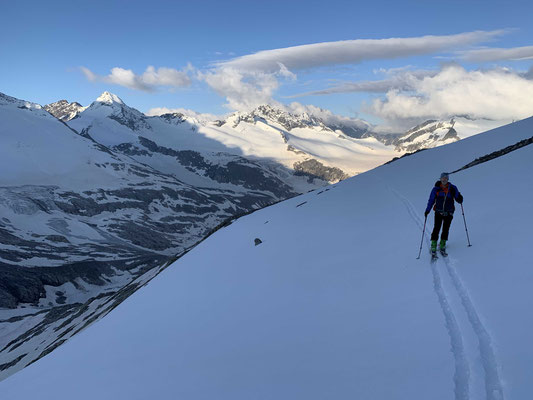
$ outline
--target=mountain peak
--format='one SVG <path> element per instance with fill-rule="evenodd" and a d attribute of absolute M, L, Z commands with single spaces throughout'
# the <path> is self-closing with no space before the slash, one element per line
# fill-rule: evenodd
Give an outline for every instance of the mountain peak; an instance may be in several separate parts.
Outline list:
<path fill-rule="evenodd" d="M 65 122 L 69 121 L 79 116 L 80 113 L 84 111 L 87 107 L 84 107 L 77 102 L 70 103 L 66 100 L 59 100 L 59 101 L 45 105 L 44 109 L 57 118 Z"/>
<path fill-rule="evenodd" d="M 262 119 L 276 123 L 280 125 L 288 131 L 294 128 L 318 127 L 322 129 L 326 128 L 320 119 L 306 113 L 295 114 L 285 109 L 279 108 L 268 104 L 264 104 L 257 107 L 251 111 L 246 113 L 238 112 L 235 114 L 237 118 L 236 125 L 242 121 L 254 124 L 257 119 Z"/>
<path fill-rule="evenodd" d="M 116 95 L 107 91 L 105 91 L 95 100 L 98 102 L 109 104 L 117 103 L 118 104 L 124 105 L 124 102 Z"/>
<path fill-rule="evenodd" d="M 128 106 L 116 95 L 105 90 L 87 109 L 89 112 L 87 116 L 91 118 L 95 118 L 107 117 L 135 131 L 142 129 L 151 129 L 146 120 L 147 117 L 142 113 L 134 108 Z"/>
<path fill-rule="evenodd" d="M 82 107 L 82 105 L 80 103 L 76 102 L 75 101 L 70 103 L 68 100 L 63 99 L 56 102 L 48 104 L 44 107 L 51 105 L 64 106 L 68 106 L 70 105 L 78 107 Z"/>
<path fill-rule="evenodd" d="M 450 121 L 444 120 L 428 120 L 410 129 L 403 135 L 397 138 L 394 142 L 397 151 L 402 151 L 411 152 L 419 150 L 423 148 L 431 148 L 440 145 L 449 143 L 460 140 L 456 130 L 454 129 L 455 119 L 452 118 Z"/>

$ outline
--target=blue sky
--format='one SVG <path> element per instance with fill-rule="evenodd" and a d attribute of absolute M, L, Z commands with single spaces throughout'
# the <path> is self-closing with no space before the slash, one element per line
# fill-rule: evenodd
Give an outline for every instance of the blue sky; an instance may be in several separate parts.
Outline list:
<path fill-rule="evenodd" d="M 351 117 L 358 116 L 374 122 L 410 120 L 427 117 L 430 109 L 445 100 L 432 98 L 432 90 L 440 91 L 443 79 L 478 81 L 478 85 L 489 84 L 487 77 L 468 74 L 473 71 L 501 71 L 491 82 L 510 82 L 502 72 L 526 80 L 525 91 L 530 89 L 528 71 L 533 63 L 533 6 L 531 1 L 319 1 L 215 1 L 193 2 L 163 1 L 95 1 L 87 2 L 55 1 L 3 2 L 0 20 L 3 31 L 0 40 L 0 91 L 12 96 L 44 104 L 62 99 L 88 104 L 106 90 L 116 93 L 128 104 L 144 112 L 157 107 L 180 108 L 215 114 L 265 101 L 314 105 Z M 303 55 L 306 60 L 299 62 L 300 51 L 280 53 L 280 61 L 293 60 L 291 68 L 274 71 L 263 69 L 255 63 L 233 61 L 264 51 L 313 44 L 365 39 L 420 38 L 428 35 L 447 37 L 476 31 L 488 32 L 482 38 L 462 40 L 434 51 L 407 51 L 394 58 L 387 57 L 387 50 L 377 48 L 379 55 L 342 61 L 343 47 L 338 48 L 326 65 L 321 65 L 322 50 L 311 48 Z M 410 83 L 368 91 L 361 89 L 349 91 L 350 84 L 391 79 Z M 407 103 L 424 96 L 428 98 L 424 112 L 404 110 Z M 499 49 L 499 53 L 480 56 L 464 52 L 490 47 Z M 511 101 L 522 101 L 511 93 L 517 87 L 524 87 L 523 82 L 513 81 L 513 87 L 504 89 Z M 356 52 L 368 43 L 357 42 L 345 52 Z M 520 61 L 515 53 L 505 55 L 501 50 L 519 48 Z M 436 116 L 444 116 L 456 111 L 451 107 L 446 111 L 435 111 Z M 439 73 L 451 65 L 456 69 L 444 76 Z M 122 82 L 124 71 L 129 71 L 132 81 Z M 317 93 L 333 87 L 342 93 Z M 434 81 L 430 89 L 423 79 L 427 76 Z M 154 66 L 153 73 L 143 76 L 149 66 Z M 279 56 L 275 53 L 264 55 L 271 60 Z M 389 99 L 399 91 L 402 97 Z"/>

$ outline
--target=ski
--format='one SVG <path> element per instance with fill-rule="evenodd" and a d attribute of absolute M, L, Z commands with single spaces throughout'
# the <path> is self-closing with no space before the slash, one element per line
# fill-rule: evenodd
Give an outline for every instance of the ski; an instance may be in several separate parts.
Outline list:
<path fill-rule="evenodd" d="M 431 261 L 433 262 L 437 260 L 438 258 L 436 251 L 432 251 L 431 254 Z"/>
<path fill-rule="evenodd" d="M 440 252 L 440 253 L 443 257 L 447 257 L 448 256 L 448 252 L 447 254 L 446 250 L 441 249 Z"/>

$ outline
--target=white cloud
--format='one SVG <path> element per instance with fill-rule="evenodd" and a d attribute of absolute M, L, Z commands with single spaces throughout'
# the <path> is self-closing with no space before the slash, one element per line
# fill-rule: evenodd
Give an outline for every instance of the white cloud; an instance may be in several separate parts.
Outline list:
<path fill-rule="evenodd" d="M 87 68 L 82 66 L 82 67 L 79 68 L 89 81 L 93 82 L 98 80 L 98 76 L 93 73 L 92 71 Z"/>
<path fill-rule="evenodd" d="M 228 107 L 232 109 L 243 110 L 252 108 L 264 103 L 279 104 L 271 98 L 280 85 L 279 79 L 296 80 L 295 71 L 328 66 L 360 63 L 365 60 L 398 58 L 460 48 L 481 42 L 485 42 L 505 33 L 504 29 L 496 31 L 480 31 L 442 36 L 426 36 L 411 38 L 363 39 L 319 43 L 262 51 L 217 63 L 210 71 L 198 73 L 199 79 L 203 80 L 217 93 L 226 98 Z M 326 94 L 344 91 L 362 91 L 385 92 L 394 87 L 404 88 L 408 82 L 402 82 L 397 78 L 388 82 L 367 82 L 344 85 L 338 88 L 331 88 L 323 92 L 314 94 Z"/>
<path fill-rule="evenodd" d="M 227 107 L 234 110 L 248 110 L 263 104 L 275 103 L 272 99 L 272 95 L 279 86 L 278 76 L 293 79 L 293 75 L 288 70 L 282 66 L 278 66 L 278 73 L 268 73 L 253 71 L 243 71 L 229 67 L 219 68 L 213 71 L 203 72 L 198 73 L 198 78 L 204 81 L 218 94 L 226 98 L 228 102 Z"/>
<path fill-rule="evenodd" d="M 470 46 L 489 41 L 505 33 L 505 30 L 468 32 L 454 35 L 414 37 L 410 38 L 364 39 L 319 43 L 261 51 L 214 64 L 207 70 L 199 71 L 190 65 L 182 70 L 149 66 L 143 74 L 135 74 L 132 70 L 115 67 L 108 76 L 97 75 L 85 67 L 80 68 L 88 80 L 117 84 L 137 90 L 154 91 L 160 87 L 178 88 L 190 85 L 192 77 L 204 82 L 218 94 L 227 100 L 227 107 L 234 110 L 248 110 L 262 104 L 281 105 L 272 98 L 284 81 L 293 81 L 297 79 L 295 71 L 314 69 L 322 67 L 355 64 L 368 60 L 389 59 L 449 51 L 468 60 L 524 59 L 533 56 L 533 46 L 510 49 L 481 49 L 458 52 Z M 386 75 L 386 79 L 372 81 L 344 82 L 322 90 L 303 93 L 292 97 L 352 92 L 365 92 L 386 95 L 370 103 L 365 109 L 389 121 L 406 121 L 412 119 L 446 117 L 461 114 L 490 118 L 501 116 L 519 118 L 533 113 L 531 106 L 531 78 L 533 70 L 521 74 L 500 69 L 487 71 L 468 71 L 457 65 L 445 66 L 439 71 L 399 69 L 378 71 Z"/>
<path fill-rule="evenodd" d="M 505 33 L 505 29 L 494 31 L 482 31 L 468 32 L 454 35 L 434 36 L 426 36 L 410 38 L 362 39 L 319 43 L 261 51 L 253 54 L 242 56 L 228 61 L 217 63 L 218 67 L 229 67 L 239 70 L 268 72 L 272 73 L 279 70 L 279 63 L 283 64 L 290 71 L 327 66 L 359 63 L 366 60 L 389 59 L 434 53 L 440 51 L 454 49 L 474 44 L 488 41 Z"/>
<path fill-rule="evenodd" d="M 404 91 L 411 90 L 419 79 L 428 76 L 433 76 L 437 74 L 437 71 L 422 70 L 410 71 L 405 72 L 402 70 L 400 72 L 388 79 L 372 81 L 344 82 L 342 84 L 321 90 L 307 92 L 294 95 L 288 98 L 292 98 L 315 95 L 327 95 L 337 93 L 365 92 L 370 93 L 386 93 L 391 90 L 395 89 Z"/>
<path fill-rule="evenodd" d="M 384 99 L 375 99 L 366 110 L 388 121 L 394 121 L 398 124 L 400 120 L 438 118 L 448 118 L 461 115 L 467 115 L 471 118 L 500 120 L 509 119 L 521 119 L 533 115 L 533 81 L 528 79 L 522 74 L 506 69 L 499 69 L 468 71 L 455 63 L 444 67 L 438 74 L 415 79 L 409 93 L 398 89 L 389 90 Z"/>
<path fill-rule="evenodd" d="M 472 50 L 462 53 L 465 60 L 473 62 L 484 62 L 508 60 L 522 60 L 533 59 L 533 46 L 526 46 L 522 47 L 518 47 L 506 49 L 504 48 L 491 48 Z"/>
<path fill-rule="evenodd" d="M 183 71 L 179 71 L 171 68 L 161 67 L 156 70 L 153 66 L 149 66 L 143 74 L 142 77 L 142 81 L 148 85 L 157 86 L 161 86 L 184 87 L 190 85 L 190 79 L 187 73 Z"/>
<path fill-rule="evenodd" d="M 150 92 L 155 90 L 159 87 L 163 86 L 167 87 L 178 88 L 189 86 L 191 82 L 187 72 L 192 68 L 189 64 L 186 69 L 181 71 L 171 68 L 161 67 L 157 69 L 149 65 L 142 75 L 137 75 L 131 70 L 118 67 L 112 68 L 111 73 L 105 76 L 99 75 L 94 73 L 86 67 L 79 67 L 89 81 L 97 81 L 120 85 L 132 89 Z"/>

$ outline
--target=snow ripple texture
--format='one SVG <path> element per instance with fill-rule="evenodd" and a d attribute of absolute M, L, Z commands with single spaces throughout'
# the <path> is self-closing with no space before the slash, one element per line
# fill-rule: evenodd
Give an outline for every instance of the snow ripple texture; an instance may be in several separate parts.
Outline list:
<path fill-rule="evenodd" d="M 485 395 L 486 400 L 504 400 L 503 388 L 499 374 L 499 365 L 492 344 L 492 340 L 488 331 L 485 327 L 465 286 L 454 267 L 453 262 L 445 258 L 443 262 L 464 308 L 469 321 L 478 341 L 479 346 L 480 358 L 484 372 L 485 387 L 486 391 Z M 454 294 L 447 293 L 442 285 L 437 263 L 430 263 L 433 276 L 434 289 L 436 293 L 445 318 L 455 362 L 455 372 L 454 379 L 456 400 L 470 399 L 470 369 L 463 343 L 463 336 L 456 317 L 448 299 Z M 423 230 L 423 222 L 410 201 L 395 190 L 389 187 L 390 191 L 394 193 L 405 205 L 408 212 L 419 228 Z M 428 248 L 430 239 L 427 229 L 424 238 Z M 477 360 L 470 360 L 474 364 Z"/>

